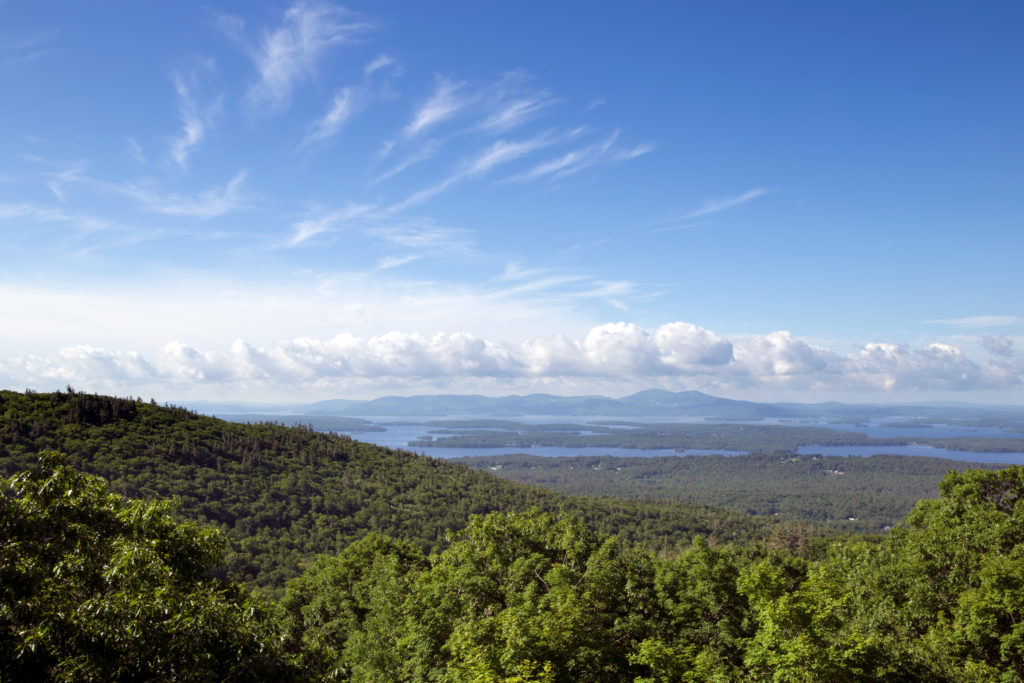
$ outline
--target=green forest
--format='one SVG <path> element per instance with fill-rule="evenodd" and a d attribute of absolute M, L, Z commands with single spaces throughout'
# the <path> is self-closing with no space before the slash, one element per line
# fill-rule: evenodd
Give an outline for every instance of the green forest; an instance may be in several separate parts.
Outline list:
<path fill-rule="evenodd" d="M 952 471 L 887 534 L 849 535 L 817 525 L 649 496 L 638 488 L 635 499 L 569 496 L 502 479 L 462 465 L 368 445 L 307 428 L 229 423 L 156 403 L 70 391 L 47 394 L 0 392 L 0 526 L 0 680 L 147 680 L 554 681 L 1009 681 L 1024 678 L 1024 468 Z"/>
<path fill-rule="evenodd" d="M 732 456 L 704 455 L 641 457 L 592 456 L 552 457 L 519 454 L 465 457 L 451 460 L 511 480 L 577 495 L 599 495 L 644 500 L 680 501 L 725 507 L 759 515 L 773 515 L 785 520 L 796 520 L 828 530 L 878 534 L 902 520 L 919 500 L 936 496 L 939 482 L 949 470 L 998 469 L 1003 465 L 974 463 L 916 456 L 877 455 L 869 457 L 839 457 L 778 452 Z"/>

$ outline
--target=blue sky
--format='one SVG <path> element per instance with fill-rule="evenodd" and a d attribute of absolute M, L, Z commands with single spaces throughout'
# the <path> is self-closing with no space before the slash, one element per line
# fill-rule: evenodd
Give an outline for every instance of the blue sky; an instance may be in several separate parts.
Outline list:
<path fill-rule="evenodd" d="M 362 3 L 6 2 L 0 8 L 0 387 L 81 389 L 172 399 L 301 400 L 440 392 L 612 394 L 657 387 L 763 400 L 964 401 L 1024 403 L 1024 311 L 1021 306 L 1024 209 L 1024 7 L 1020 3 L 832 2 L 720 3 Z"/>

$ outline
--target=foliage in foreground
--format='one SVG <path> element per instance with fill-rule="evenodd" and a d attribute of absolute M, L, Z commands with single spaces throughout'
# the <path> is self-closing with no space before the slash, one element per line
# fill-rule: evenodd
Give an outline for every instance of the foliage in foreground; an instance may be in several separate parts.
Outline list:
<path fill-rule="evenodd" d="M 100 479 L 74 471 L 56 454 L 48 454 L 32 469 L 0 482 L 0 635 L 0 679 L 84 681 L 135 680 L 221 680 L 286 679 L 292 675 L 272 634 L 267 605 L 246 597 L 237 587 L 206 576 L 207 569 L 221 560 L 222 541 L 216 530 L 171 518 L 169 503 L 129 501 L 111 493 Z"/>
<path fill-rule="evenodd" d="M 0 483 L 0 667 L 3 680 L 304 680 L 497 682 L 612 681 L 1017 681 L 1024 673 L 1024 467 L 949 474 L 941 484 L 939 499 L 922 501 L 904 523 L 883 539 L 835 541 L 825 557 L 813 561 L 782 547 L 714 545 L 698 538 L 684 551 L 665 557 L 593 530 L 577 515 L 540 511 L 475 516 L 441 549 L 428 555 L 413 544 L 370 533 L 333 556 L 323 556 L 290 583 L 277 605 L 265 605 L 207 574 L 218 561 L 218 533 L 170 518 L 166 504 L 130 502 L 110 493 L 102 481 L 76 472 L 50 454 L 31 470 Z"/>
<path fill-rule="evenodd" d="M 424 558 L 409 546 L 376 536 L 362 540 L 337 556 L 323 559 L 290 585 L 280 605 L 289 642 L 312 662 L 325 663 L 320 674 L 360 681 L 653 681 L 764 680 L 786 681 L 1021 680 L 1024 669 L 1024 468 L 1013 467 L 997 472 L 950 473 L 942 483 L 940 500 L 922 501 L 907 521 L 881 542 L 858 540 L 835 542 L 826 557 L 812 562 L 781 548 L 716 546 L 699 539 L 675 557 L 661 557 L 591 531 L 578 517 L 538 512 L 476 517 L 441 551 Z"/>

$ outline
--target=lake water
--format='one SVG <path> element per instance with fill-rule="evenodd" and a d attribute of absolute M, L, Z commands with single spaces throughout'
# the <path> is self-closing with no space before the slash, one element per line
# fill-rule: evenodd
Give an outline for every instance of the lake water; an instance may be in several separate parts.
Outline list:
<path fill-rule="evenodd" d="M 384 432 L 352 432 L 353 438 L 382 446 L 408 450 L 440 459 L 518 453 L 549 457 L 601 456 L 608 455 L 619 457 L 643 457 L 722 454 L 727 456 L 742 455 L 742 451 L 691 450 L 680 452 L 671 449 L 587 448 L 543 447 L 519 448 L 467 448 L 409 447 L 408 443 L 422 438 L 439 427 L 422 424 L 388 424 L 399 422 L 427 422 L 441 420 L 489 419 L 485 416 L 452 416 L 441 418 L 396 416 L 374 418 L 373 423 L 386 427 Z M 942 424 L 927 426 L 892 427 L 880 422 L 865 425 L 831 424 L 823 421 L 766 419 L 755 421 L 732 421 L 728 424 L 778 424 L 786 426 L 811 426 L 863 433 L 872 438 L 912 439 L 916 437 L 929 438 L 981 437 L 1024 437 L 1024 434 L 1009 433 L 997 428 L 984 428 Z M 797 453 L 865 457 L 877 454 L 886 454 L 935 457 L 981 463 L 1024 464 L 1024 452 L 996 453 L 953 451 L 921 445 L 901 446 L 808 446 L 799 448 Z M 616 418 L 590 417 L 521 416 L 502 419 L 528 424 L 569 423 L 583 425 L 589 422 L 606 422 Z M 621 420 L 636 423 L 705 423 L 702 418 L 644 418 L 628 417 Z"/>
<path fill-rule="evenodd" d="M 1024 453 L 1020 452 L 1002 453 L 995 453 L 964 451 L 955 451 L 923 445 L 909 445 L 907 446 L 807 446 L 798 448 L 797 452 L 801 454 L 816 454 L 834 456 L 857 456 L 866 457 L 878 454 L 882 454 L 932 457 L 981 463 L 1024 464 Z"/>
<path fill-rule="evenodd" d="M 509 448 L 451 448 L 429 447 L 408 447 L 409 443 L 428 435 L 435 427 L 420 425 L 386 425 L 386 432 L 352 432 L 353 438 L 385 447 L 404 449 L 442 459 L 490 455 L 502 455 L 512 453 L 521 453 L 549 457 L 599 456 L 609 455 L 619 457 L 645 457 L 718 454 L 727 455 L 739 455 L 745 453 L 738 451 L 710 451 L 695 449 L 681 453 L 672 449 L 656 449 L 648 450 L 621 448 L 573 448 L 551 447 Z M 525 418 L 516 420 L 527 424 L 543 424 L 557 421 L 549 417 L 528 423 Z M 380 418 L 380 423 L 407 421 L 410 418 L 392 419 Z"/>

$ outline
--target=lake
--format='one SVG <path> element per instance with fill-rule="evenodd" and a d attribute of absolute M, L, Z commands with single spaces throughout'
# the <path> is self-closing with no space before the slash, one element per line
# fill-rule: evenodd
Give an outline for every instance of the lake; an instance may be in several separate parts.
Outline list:
<path fill-rule="evenodd" d="M 520 448 L 470 448 L 408 447 L 409 443 L 426 436 L 433 427 L 422 424 L 387 424 L 398 422 L 425 422 L 441 419 L 403 416 L 375 418 L 374 423 L 386 428 L 384 432 L 352 432 L 353 438 L 382 446 L 408 450 L 442 459 L 518 453 L 547 457 L 601 456 L 644 457 L 721 454 L 727 456 L 743 455 L 744 451 L 708 450 L 693 449 L 681 452 L 670 449 L 592 448 L 538 447 Z M 864 425 L 837 424 L 808 420 L 760 420 L 739 422 L 743 424 L 781 424 L 793 426 L 813 426 L 864 433 L 873 438 L 901 438 L 928 437 L 932 438 L 1022 436 L 997 429 L 938 424 L 930 426 L 888 427 L 883 422 Z M 865 457 L 877 454 L 887 454 L 934 457 L 982 463 L 1024 464 L 1024 453 L 992 453 L 949 450 L 919 445 L 901 446 L 842 446 L 828 447 L 808 446 L 799 448 L 797 453 Z M 583 425 L 588 422 L 607 421 L 615 418 L 593 417 L 526 416 L 506 418 L 525 424 L 570 423 Z M 681 422 L 704 423 L 703 419 L 638 418 L 630 417 L 623 421 L 650 423 Z M 451 420 L 489 419 L 481 416 L 452 416 L 443 419 Z"/>

